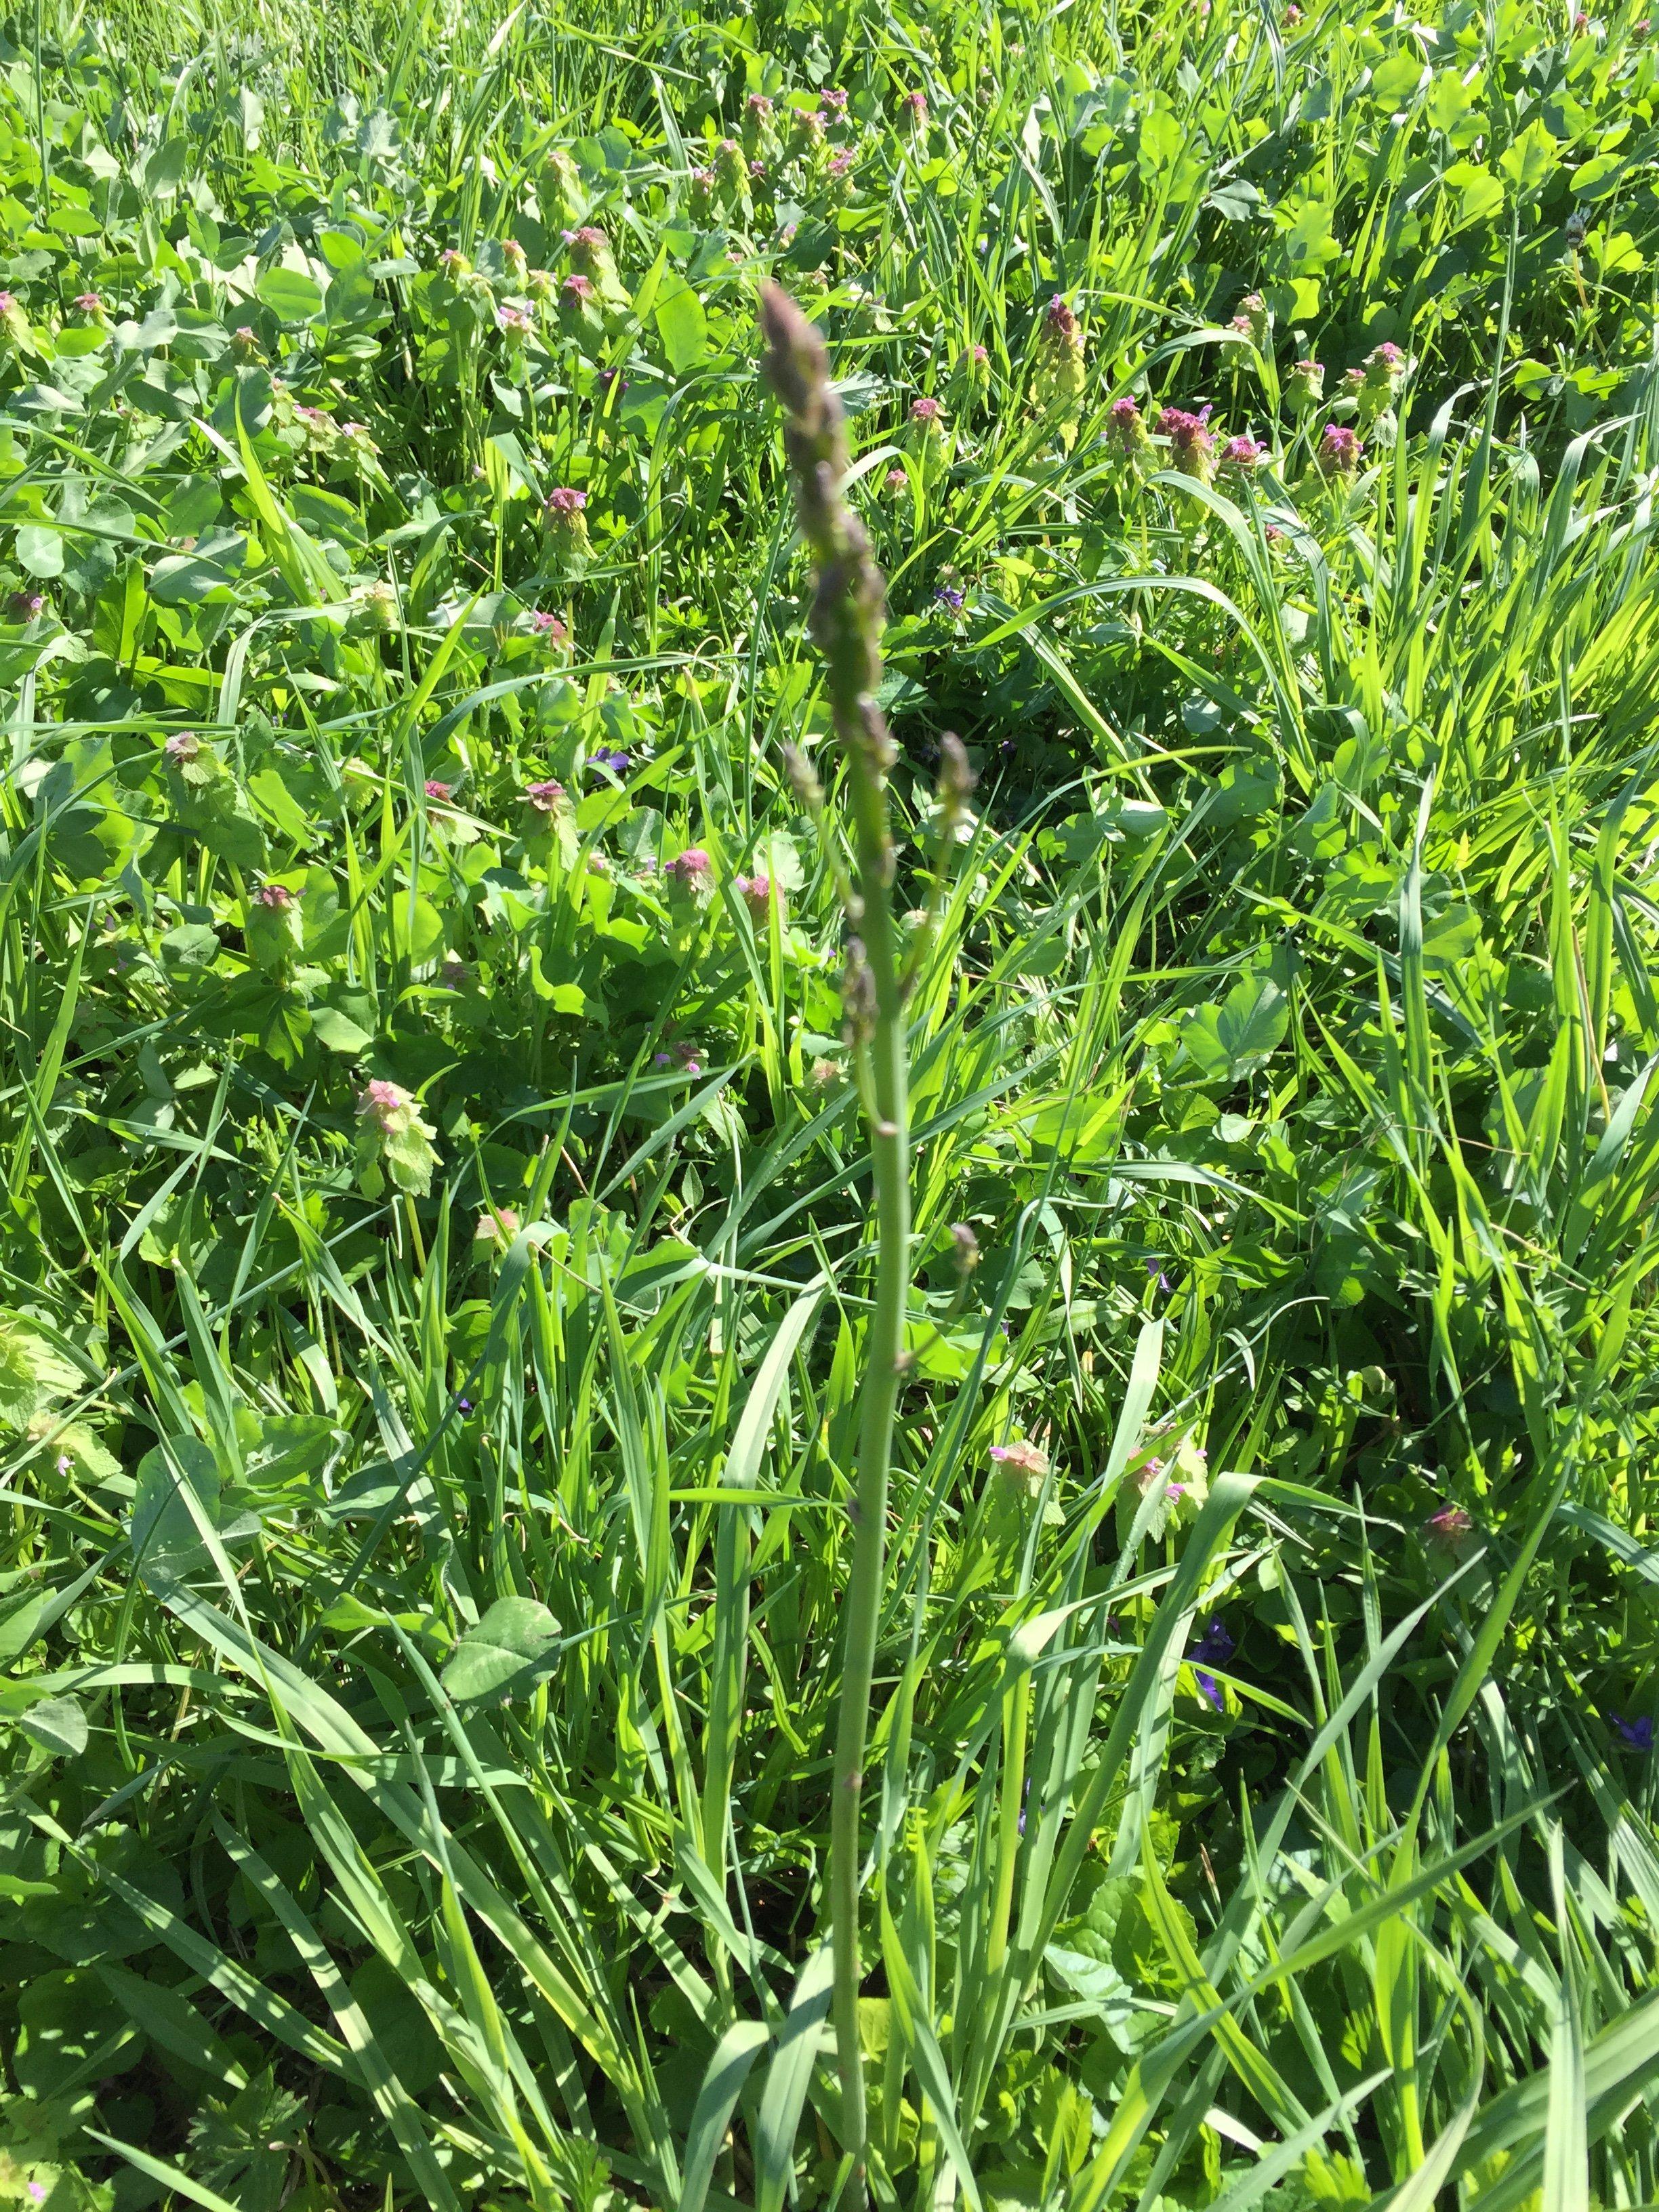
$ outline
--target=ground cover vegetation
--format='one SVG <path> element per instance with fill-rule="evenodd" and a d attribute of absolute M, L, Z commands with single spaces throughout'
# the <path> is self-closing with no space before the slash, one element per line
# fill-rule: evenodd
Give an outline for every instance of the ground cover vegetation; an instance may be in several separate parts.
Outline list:
<path fill-rule="evenodd" d="M 1659 1032 L 1656 56 L 1629 5 L 996 4 L 799 0 L 738 16 L 528 0 L 512 11 L 180 5 L 14 14 L 0 35 L 0 2203 L 75 2208 L 714 2207 L 1633 2207 L 1659 2201 L 1654 1306 Z M 835 401 L 781 303 L 762 374 L 765 283 L 823 332 Z"/>

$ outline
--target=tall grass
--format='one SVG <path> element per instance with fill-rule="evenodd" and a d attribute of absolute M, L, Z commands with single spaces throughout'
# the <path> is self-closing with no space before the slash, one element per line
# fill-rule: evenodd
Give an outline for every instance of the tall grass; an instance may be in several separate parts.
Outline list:
<path fill-rule="evenodd" d="M 1539 10 L 1297 18 L 1209 10 L 771 10 L 746 23 L 605 9 L 50 10 L 8 33 L 3 422 L 7 774 L 0 866 L 3 1759 L 1 2202 L 246 2206 L 1638 2206 L 1655 2203 L 1653 1327 L 1655 902 L 1651 56 L 1624 14 L 1577 29 Z M 800 296 L 825 334 L 850 450 L 836 525 L 797 547 L 781 427 L 757 377 L 759 276 Z M 864 540 L 888 577 L 884 665 L 838 684 L 808 635 L 809 571 Z M 882 778 L 823 739 L 883 724 Z"/>

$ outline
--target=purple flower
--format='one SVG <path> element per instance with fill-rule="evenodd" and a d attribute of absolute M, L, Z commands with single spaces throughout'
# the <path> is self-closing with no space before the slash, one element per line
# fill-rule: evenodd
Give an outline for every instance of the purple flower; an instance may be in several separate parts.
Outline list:
<path fill-rule="evenodd" d="M 1645 1753 L 1652 1751 L 1654 1744 L 1654 1720 L 1650 1717 L 1639 1717 L 1632 1720 L 1626 1720 L 1615 1715 L 1611 1717 L 1615 1728 L 1628 1747 Z"/>
<path fill-rule="evenodd" d="M 939 418 L 941 409 L 939 401 L 930 395 L 922 395 L 913 400 L 909 410 L 909 420 L 922 424 L 931 424 Z"/>
<path fill-rule="evenodd" d="M 8 613 L 11 620 L 27 623 L 39 617 L 46 605 L 45 595 L 37 592 L 19 591 L 11 594 L 8 605 Z"/>
<path fill-rule="evenodd" d="M 463 1395 L 457 1400 L 458 1409 L 464 1414 L 469 1414 L 474 1410 L 473 1402 Z"/>
<path fill-rule="evenodd" d="M 538 610 L 532 612 L 531 623 L 532 631 L 537 635 L 547 637 L 557 645 L 566 642 L 568 635 L 567 626 L 557 614 L 546 611 Z"/>
<path fill-rule="evenodd" d="M 630 764 L 630 756 L 626 751 L 614 749 L 600 749 L 592 755 L 587 763 L 590 774 L 596 772 L 607 772 L 618 778 L 625 775 Z"/>
<path fill-rule="evenodd" d="M 1148 1259 L 1145 1263 L 1147 1273 L 1152 1285 L 1167 1293 L 1170 1291 L 1172 1285 L 1156 1259 Z"/>
<path fill-rule="evenodd" d="M 1196 1676 L 1196 1684 L 1200 1695 L 1217 1712 L 1223 1710 L 1224 1702 L 1221 1690 L 1213 1677 L 1206 1672 L 1199 1671 Z"/>
<path fill-rule="evenodd" d="M 528 786 L 523 794 L 525 801 L 534 810 L 550 815 L 564 795 L 563 787 L 556 780 L 546 779 Z"/>
<path fill-rule="evenodd" d="M 1179 408 L 1163 407 L 1154 424 L 1158 432 L 1170 439 L 1172 461 L 1176 470 L 1208 483 L 1213 472 L 1213 440 L 1206 424 L 1210 410 L 1207 406 L 1196 414 Z"/>
<path fill-rule="evenodd" d="M 1267 453 L 1267 447 L 1246 433 L 1230 439 L 1223 448 L 1222 459 L 1224 465 L 1246 469 L 1255 466 Z"/>
<path fill-rule="evenodd" d="M 945 584 L 942 584 L 936 587 L 934 597 L 936 602 L 944 605 L 952 613 L 959 612 L 963 605 L 964 595 L 961 589 Z"/>
<path fill-rule="evenodd" d="M 1224 1666 L 1235 1650 L 1235 1641 L 1224 1623 L 1218 1618 L 1212 1618 L 1206 1631 L 1192 1650 L 1189 1657 L 1195 1663 Z"/>
<path fill-rule="evenodd" d="M 1331 480 L 1351 482 L 1357 471 L 1363 451 L 1362 443 L 1355 431 L 1346 425 L 1329 423 L 1324 428 L 1316 463 L 1321 474 Z"/>
<path fill-rule="evenodd" d="M 1044 335 L 1051 343 L 1062 346 L 1070 345 L 1077 337 L 1079 327 L 1074 311 L 1060 293 L 1052 295 L 1044 317 Z"/>

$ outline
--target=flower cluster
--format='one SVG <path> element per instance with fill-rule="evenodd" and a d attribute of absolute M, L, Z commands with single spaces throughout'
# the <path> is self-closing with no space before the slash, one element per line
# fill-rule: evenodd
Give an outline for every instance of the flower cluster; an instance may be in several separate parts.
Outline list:
<path fill-rule="evenodd" d="M 392 1080 L 370 1079 L 359 1097 L 356 1160 L 360 1185 L 369 1198 L 380 1197 L 388 1178 L 397 1190 L 416 1196 L 427 1196 L 439 1155 L 434 1146 L 435 1129 L 422 1119 L 415 1097 Z"/>

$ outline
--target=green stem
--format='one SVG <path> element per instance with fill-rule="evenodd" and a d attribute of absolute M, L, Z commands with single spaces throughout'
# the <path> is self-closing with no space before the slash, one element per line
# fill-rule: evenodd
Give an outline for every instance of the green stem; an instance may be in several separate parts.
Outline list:
<path fill-rule="evenodd" d="M 831 1838 L 830 1898 L 835 1966 L 833 2011 L 843 2100 L 843 2143 L 860 2176 L 865 2157 L 866 2114 L 859 2015 L 860 1965 L 858 1929 L 863 1769 L 884 1572 L 887 1504 L 892 1433 L 902 1366 L 909 1262 L 909 1192 L 906 1026 L 900 993 L 889 885 L 866 860 L 864 817 L 869 811 L 885 827 L 885 799 L 862 790 L 854 776 L 854 805 L 860 820 L 860 880 L 867 957 L 875 985 L 876 1019 L 867 1053 L 876 1120 L 871 1139 L 876 1206 L 877 1285 L 862 1382 L 852 1568 L 847 1603 L 847 1640 L 839 1705 Z"/>

